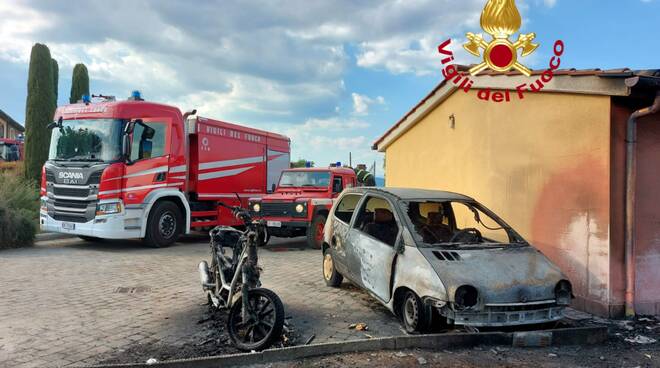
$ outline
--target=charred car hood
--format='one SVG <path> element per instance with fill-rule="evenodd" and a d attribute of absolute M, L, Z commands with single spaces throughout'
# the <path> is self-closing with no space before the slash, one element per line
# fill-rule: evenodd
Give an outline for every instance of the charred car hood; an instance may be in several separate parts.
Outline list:
<path fill-rule="evenodd" d="M 555 299 L 555 286 L 561 279 L 566 279 L 557 266 L 550 262 L 541 252 L 530 246 L 522 246 L 513 245 L 505 248 L 475 249 L 418 248 L 438 275 L 445 286 L 449 301 L 453 301 L 456 289 L 463 285 L 471 285 L 477 288 L 481 302 L 485 304 L 498 303 L 522 303 Z"/>

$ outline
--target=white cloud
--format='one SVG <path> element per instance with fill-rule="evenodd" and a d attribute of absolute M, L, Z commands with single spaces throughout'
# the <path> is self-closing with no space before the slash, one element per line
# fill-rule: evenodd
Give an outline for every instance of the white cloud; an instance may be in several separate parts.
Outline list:
<path fill-rule="evenodd" d="M 292 159 L 304 158 L 310 160 L 317 161 L 317 166 L 322 166 L 337 161 L 348 162 L 348 152 L 352 152 L 355 162 L 359 160 L 369 162 L 382 159 L 379 153 L 372 151 L 370 147 L 373 139 L 370 135 L 370 124 L 364 121 L 352 118 L 344 119 L 336 117 L 322 119 L 318 118 L 309 119 L 299 124 L 277 124 L 262 126 L 262 128 L 271 130 L 285 135 L 291 138 L 292 146 L 291 145 Z"/>
<path fill-rule="evenodd" d="M 117 0 L 112 2 L 91 0 L 84 3 L 43 0 L 3 0 L 0 5 L 0 59 L 23 64 L 27 63 L 31 46 L 36 42 L 46 43 L 60 64 L 61 76 L 66 77 L 75 63 L 83 62 L 89 67 L 93 90 L 96 82 L 104 87 L 103 93 L 125 96 L 133 89 L 140 89 L 148 99 L 171 103 L 184 109 L 197 108 L 200 115 L 284 130 L 327 153 L 335 148 L 360 150 L 365 157 L 373 157 L 369 149 L 374 134 L 360 120 L 340 119 L 340 115 L 365 118 L 376 105 L 384 105 L 384 98 L 354 93 L 347 89 L 344 79 L 353 62 L 359 68 L 383 71 L 392 74 L 438 75 L 441 67 L 436 46 L 451 36 L 457 62 L 466 63 L 473 62 L 460 47 L 466 31 L 479 32 L 479 17 L 485 0 L 367 0 L 358 2 L 347 0 L 312 2 L 301 0 L 278 0 L 255 2 L 232 0 L 195 2 L 194 6 L 182 1 Z M 539 5 L 554 6 L 555 0 L 527 0 Z M 351 107 L 340 109 L 350 97 Z"/>
<path fill-rule="evenodd" d="M 385 104 L 385 100 L 383 96 L 378 96 L 375 98 L 371 98 L 367 96 L 356 93 L 352 93 L 353 107 L 353 114 L 358 115 L 367 115 L 369 111 L 369 107 L 374 104 L 383 105 Z"/>
<path fill-rule="evenodd" d="M 30 49 L 33 43 L 29 38 L 33 32 L 51 27 L 54 21 L 45 17 L 37 11 L 18 4 L 14 4 L 10 1 L 2 1 L 0 4 L 0 15 L 2 19 L 0 23 L 0 59 L 15 62 L 27 62 L 29 58 Z"/>

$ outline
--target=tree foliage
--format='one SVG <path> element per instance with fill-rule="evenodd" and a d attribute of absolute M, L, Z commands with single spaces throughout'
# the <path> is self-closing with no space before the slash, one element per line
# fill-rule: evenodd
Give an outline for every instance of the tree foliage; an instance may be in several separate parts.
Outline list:
<path fill-rule="evenodd" d="M 36 43 L 32 48 L 29 67 L 25 122 L 25 177 L 36 182 L 40 181 L 42 167 L 48 156 L 50 137 L 50 131 L 46 128 L 53 118 L 55 109 L 53 80 L 53 64 L 48 46 Z"/>
<path fill-rule="evenodd" d="M 81 100 L 83 95 L 89 95 L 89 80 L 88 71 L 85 65 L 81 63 L 75 65 L 73 70 L 72 79 L 71 91 L 69 101 L 71 103 L 75 103 Z"/>
<path fill-rule="evenodd" d="M 58 103 L 59 72 L 59 68 L 58 63 L 56 59 L 51 59 L 52 65 L 53 82 L 54 94 L 54 102 L 56 108 Z"/>

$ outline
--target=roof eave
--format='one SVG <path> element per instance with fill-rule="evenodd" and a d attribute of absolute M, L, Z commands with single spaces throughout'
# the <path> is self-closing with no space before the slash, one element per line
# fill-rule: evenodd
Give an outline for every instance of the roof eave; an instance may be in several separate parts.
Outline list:
<path fill-rule="evenodd" d="M 626 79 L 593 75 L 556 75 L 550 82 L 546 83 L 543 89 L 543 93 L 562 93 L 615 96 L 630 96 L 631 89 L 624 83 Z M 373 144 L 372 149 L 382 152 L 392 143 L 455 92 L 457 88 L 452 84 L 442 81 L 421 103 L 408 113 Z M 474 82 L 472 89 L 514 90 L 521 85 L 530 83 L 530 79 L 522 75 L 479 75 L 471 78 Z"/>

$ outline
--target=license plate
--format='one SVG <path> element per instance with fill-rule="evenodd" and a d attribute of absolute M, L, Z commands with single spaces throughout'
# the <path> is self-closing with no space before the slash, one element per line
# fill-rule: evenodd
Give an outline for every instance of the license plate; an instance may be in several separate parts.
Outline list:
<path fill-rule="evenodd" d="M 63 222 L 62 224 L 62 228 L 68 230 L 75 230 L 75 223 Z"/>
<path fill-rule="evenodd" d="M 267 226 L 270 227 L 281 227 L 282 225 L 281 221 L 267 221 Z"/>

